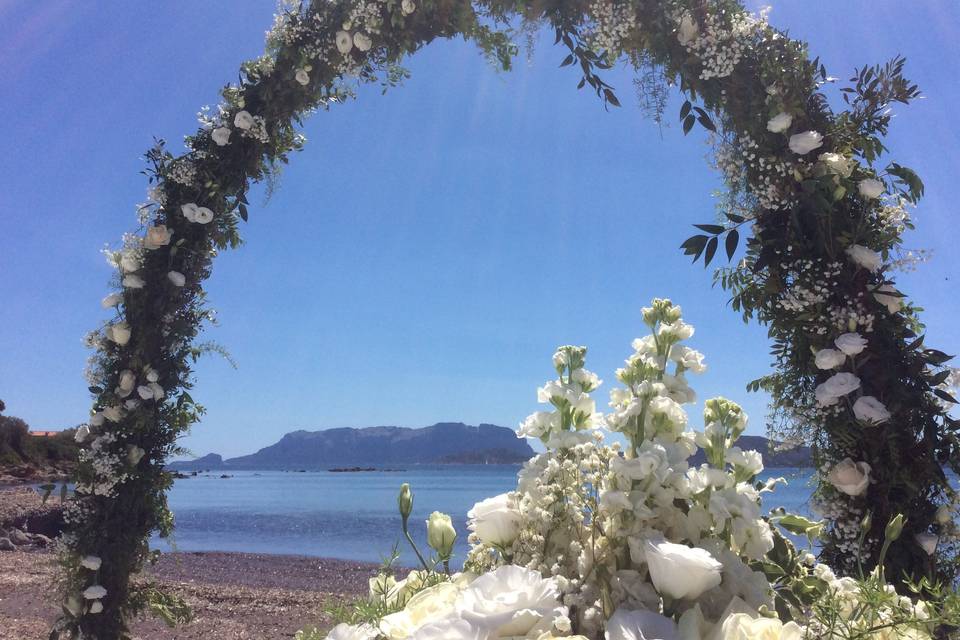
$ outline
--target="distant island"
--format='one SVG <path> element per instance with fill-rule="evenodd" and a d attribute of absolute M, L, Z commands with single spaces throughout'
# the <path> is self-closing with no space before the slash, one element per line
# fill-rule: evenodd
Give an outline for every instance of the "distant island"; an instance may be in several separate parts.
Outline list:
<path fill-rule="evenodd" d="M 250 455 L 227 459 L 213 453 L 192 460 L 171 462 L 168 466 L 170 470 L 184 472 L 210 470 L 348 470 L 391 467 L 414 464 L 521 464 L 536 453 L 525 440 L 517 437 L 514 429 L 488 424 L 474 426 L 458 423 L 439 423 L 425 428 L 410 428 L 387 426 L 360 428 L 336 428 L 314 431 L 299 430 L 284 435 L 278 442 Z M 762 436 L 742 436 L 737 444 L 744 450 L 753 449 L 762 453 L 766 468 L 812 466 L 811 450 L 806 445 L 783 451 L 779 445 Z M 705 461 L 701 450 L 690 459 L 691 465 L 699 465 Z"/>
<path fill-rule="evenodd" d="M 334 428 L 315 431 L 298 430 L 284 435 L 278 442 L 250 455 L 227 459 L 213 453 L 193 460 L 171 462 L 167 468 L 176 471 L 220 470 L 227 469 L 325 470 L 332 468 L 391 466 L 411 464 L 520 464 L 535 454 L 526 440 L 518 438 L 514 429 L 488 424 L 474 426 L 461 423 L 439 423 L 423 428 L 384 426 L 361 428 Z"/>

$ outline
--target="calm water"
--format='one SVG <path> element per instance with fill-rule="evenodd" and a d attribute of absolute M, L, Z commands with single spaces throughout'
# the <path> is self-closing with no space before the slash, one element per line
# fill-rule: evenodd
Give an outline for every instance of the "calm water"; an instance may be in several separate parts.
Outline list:
<path fill-rule="evenodd" d="M 412 466 L 401 472 L 332 473 L 327 471 L 300 473 L 269 471 L 230 471 L 231 478 L 221 478 L 218 472 L 177 480 L 168 497 L 177 522 L 173 545 L 178 551 L 236 551 L 319 556 L 377 562 L 401 538 L 396 500 L 399 484 L 409 481 L 416 497 L 410 526 L 415 539 L 425 547 L 425 518 L 434 510 L 450 513 L 458 533 L 456 556 L 462 561 L 466 548 L 466 513 L 476 501 L 516 488 L 517 466 L 482 465 Z M 776 469 L 764 472 L 761 478 L 785 476 L 790 484 L 766 495 L 765 508 L 782 506 L 795 513 L 808 513 L 810 470 Z M 405 546 L 401 546 L 403 564 L 411 567 L 416 561 Z M 171 549 L 167 541 L 154 540 L 159 549 Z"/>

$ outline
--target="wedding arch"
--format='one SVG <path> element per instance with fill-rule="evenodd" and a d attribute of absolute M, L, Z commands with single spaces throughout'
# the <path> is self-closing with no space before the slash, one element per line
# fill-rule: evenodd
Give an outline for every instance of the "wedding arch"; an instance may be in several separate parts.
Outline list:
<path fill-rule="evenodd" d="M 169 601 L 151 585 L 130 580 L 152 556 L 146 541 L 152 532 L 168 536 L 174 524 L 164 496 L 172 481 L 164 466 L 180 435 L 204 413 L 191 396 L 191 363 L 203 349 L 195 340 L 208 314 L 203 287 L 217 251 L 238 246 L 240 221 L 248 219 L 248 187 L 268 177 L 305 143 L 297 128 L 305 114 L 347 100 L 358 82 L 398 83 L 404 76 L 400 61 L 436 38 L 464 37 L 500 68 L 509 69 L 516 50 L 510 36 L 517 26 L 552 29 L 583 89 L 594 91 L 605 106 L 620 106 L 614 88 L 603 81 L 603 71 L 618 62 L 633 66 L 651 104 L 662 105 L 666 85 L 677 85 L 686 98 L 679 115 L 684 133 L 703 127 L 714 142 L 716 163 L 729 185 L 723 215 L 682 244 L 684 252 L 709 265 L 721 248 L 730 260 L 744 243 L 744 258 L 716 273 L 735 310 L 768 326 L 777 369 L 750 386 L 771 392 L 777 433 L 814 445 L 820 480 L 815 497 L 828 523 L 821 555 L 834 567 L 847 570 L 848 552 L 865 525 L 868 562 L 875 562 L 885 523 L 897 512 L 907 515 L 905 532 L 887 554 L 887 575 L 922 574 L 932 563 L 914 535 L 946 532 L 955 504 L 942 467 L 960 470 L 958 422 L 948 415 L 949 356 L 925 346 L 918 316 L 891 279 L 902 231 L 911 226 L 909 209 L 922 196 L 923 184 L 909 168 L 890 162 L 880 169 L 892 103 L 908 103 L 920 92 L 903 77 L 903 59 L 859 70 L 838 92 L 844 109 L 834 111 L 821 87 L 833 81 L 804 46 L 745 10 L 738 0 L 312 0 L 286 2 L 268 35 L 265 56 L 243 63 L 239 82 L 223 88 L 221 105 L 186 142 L 187 152 L 175 156 L 160 143 L 148 152 L 151 201 L 140 209 L 140 232 L 126 235 L 115 255 L 118 289 L 102 301 L 116 316 L 90 336 L 96 351 L 89 372 L 94 410 L 77 437 L 82 441 L 75 497 L 68 503 L 61 557 L 62 614 L 53 637 L 126 638 L 129 617 L 147 607 L 170 613 Z M 935 572 L 951 576 L 956 565 L 956 539 L 942 534 Z"/>

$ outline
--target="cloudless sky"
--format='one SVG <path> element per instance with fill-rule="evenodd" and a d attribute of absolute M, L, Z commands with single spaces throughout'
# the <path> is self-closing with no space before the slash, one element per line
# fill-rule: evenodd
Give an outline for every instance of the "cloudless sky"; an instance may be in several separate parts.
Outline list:
<path fill-rule="evenodd" d="M 705 138 L 697 132 L 685 139 L 675 123 L 679 102 L 674 95 L 662 130 L 639 111 L 626 67 L 606 74 L 625 107 L 606 112 L 594 95 L 574 89 L 580 76 L 558 66 L 565 54 L 545 37 L 528 61 L 522 53 L 512 73 L 497 73 L 463 41 L 437 41 L 407 62 L 413 78 L 382 97 L 377 86 L 361 88 L 359 99 L 313 116 L 306 125 L 307 149 L 293 157 L 270 201 L 256 189 L 243 248 L 221 255 L 207 287 L 221 324 L 204 335 L 225 345 L 240 366 L 236 371 L 215 355 L 198 363 L 195 396 L 209 411 L 183 443 L 196 453 L 248 454 L 294 429 L 382 425 L 423 426 L 440 421 L 490 422 L 511 427 L 536 408 L 535 388 L 552 375 L 550 356 L 560 343 L 589 345 L 588 366 L 606 380 L 597 397 L 602 408 L 632 338 L 645 333 L 638 312 L 654 296 L 672 297 L 698 331 L 689 344 L 706 353 L 710 371 L 692 381 L 701 398 L 722 394 L 742 402 L 752 417 L 750 432 L 763 433 L 766 398 L 744 392 L 744 384 L 770 370 L 765 328 L 743 324 L 702 266 L 692 266 L 677 248 L 698 222 L 712 222 L 718 178 L 707 166 Z M 274 10 L 271 1 L 77 2 L 70 0 L 0 0 L 0 398 L 35 429 L 73 427 L 88 415 L 82 336 L 108 317 L 99 304 L 112 274 L 99 250 L 136 226 L 134 205 L 145 198 L 142 154 L 158 135 L 178 153 L 201 105 L 217 103 L 217 89 L 236 78 L 240 61 L 259 55 Z M 952 0 L 784 0 L 775 4 L 770 22 L 807 41 L 835 77 L 848 78 L 854 67 L 906 54 L 908 75 L 922 87 L 927 99 L 898 110 L 889 145 L 896 160 L 919 171 L 928 187 L 907 246 L 933 250 L 933 260 L 899 279 L 900 287 L 924 307 L 930 346 L 960 352 L 956 202 L 960 147 L 956 113 L 960 100 L 960 5 Z M 691 425 L 699 427 L 699 408 L 691 408 Z"/>

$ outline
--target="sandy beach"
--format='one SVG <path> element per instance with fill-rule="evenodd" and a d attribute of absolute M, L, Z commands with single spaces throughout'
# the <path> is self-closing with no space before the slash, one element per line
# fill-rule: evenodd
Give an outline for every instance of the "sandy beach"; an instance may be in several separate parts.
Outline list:
<path fill-rule="evenodd" d="M 356 562 L 308 557 L 231 553 L 166 553 L 157 565 L 148 570 L 147 576 L 186 599 L 192 606 L 195 620 L 172 630 L 156 619 L 139 620 L 133 626 L 133 637 L 143 640 L 198 640 L 206 638 L 273 640 L 292 638 L 297 630 L 308 624 L 328 625 L 322 614 L 324 603 L 361 597 L 367 592 L 367 580 L 377 570 L 375 565 Z M 58 605 L 50 599 L 50 583 L 55 570 L 54 555 L 38 543 L 30 543 L 9 551 L 0 551 L 0 640 L 29 640 L 46 638 L 52 621 L 57 615 Z M 40 533 L 33 527 L 56 521 L 56 503 L 41 505 L 38 496 L 22 488 L 0 490 L 0 529 L 8 531 L 14 524 L 30 533 Z M 48 528 L 42 533 L 55 533 Z"/>

